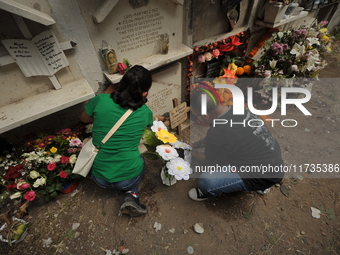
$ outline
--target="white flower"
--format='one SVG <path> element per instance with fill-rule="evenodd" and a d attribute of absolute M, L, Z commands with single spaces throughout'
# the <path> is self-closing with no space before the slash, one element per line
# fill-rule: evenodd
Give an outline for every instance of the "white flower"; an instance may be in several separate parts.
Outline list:
<path fill-rule="evenodd" d="M 175 158 L 179 156 L 177 151 L 172 146 L 168 145 L 158 145 L 156 148 L 156 152 L 165 160 L 170 160 Z"/>
<path fill-rule="evenodd" d="M 176 149 L 181 149 L 188 150 L 192 150 L 192 147 L 189 145 L 183 142 L 177 141 L 174 143 L 169 143 Z"/>
<path fill-rule="evenodd" d="M 211 61 L 211 60 L 213 57 L 213 55 L 209 52 L 205 53 L 204 55 L 207 61 Z"/>
<path fill-rule="evenodd" d="M 181 179 L 188 180 L 189 178 L 189 176 L 192 172 L 192 168 L 191 170 L 189 163 L 184 160 L 181 158 L 177 158 L 170 160 L 166 165 L 169 174 L 175 176 L 176 179 L 179 180 L 183 180 Z"/>
<path fill-rule="evenodd" d="M 164 130 L 168 131 L 167 127 L 166 127 L 162 121 L 153 121 L 153 126 L 151 126 L 151 130 L 154 132 L 157 132 L 163 129 Z"/>
<path fill-rule="evenodd" d="M 34 170 L 30 172 L 30 178 L 35 179 L 39 177 L 40 175 L 40 173 L 36 171 L 34 171 Z"/>
<path fill-rule="evenodd" d="M 307 59 L 307 67 L 306 67 L 308 71 L 311 71 L 315 66 L 315 64 L 319 64 L 320 63 L 319 54 L 317 50 L 314 50 L 310 51 L 310 54 Z"/>
<path fill-rule="evenodd" d="M 291 51 L 290 52 L 291 54 L 295 54 L 297 56 L 295 57 L 299 57 L 302 56 L 305 52 L 305 47 L 304 45 L 300 45 L 296 43 L 295 43 Z"/>
<path fill-rule="evenodd" d="M 298 71 L 298 66 L 296 65 L 292 65 L 291 68 L 292 71 Z"/>
<path fill-rule="evenodd" d="M 17 192 L 13 194 L 10 196 L 10 199 L 13 199 L 20 198 L 22 194 L 20 193 L 22 192 Z"/>
<path fill-rule="evenodd" d="M 46 179 L 42 177 L 40 178 L 39 178 L 34 182 L 33 187 L 37 188 L 38 187 L 43 185 L 46 184 Z"/>
<path fill-rule="evenodd" d="M 71 139 L 69 142 L 69 146 L 74 147 L 74 146 L 79 147 L 82 143 L 80 139 L 78 138 L 74 138 L 76 139 Z"/>
<path fill-rule="evenodd" d="M 86 131 L 84 132 L 88 133 L 92 133 L 93 128 L 93 124 L 92 123 L 87 125 L 86 126 Z"/>
<path fill-rule="evenodd" d="M 313 37 L 308 37 L 307 39 L 306 37 L 307 45 L 307 46 L 311 46 L 315 44 L 318 45 L 320 45 L 319 38 Z"/>
<path fill-rule="evenodd" d="M 61 157 L 62 157 L 62 155 L 56 154 L 54 156 L 54 160 L 53 158 L 54 162 L 59 162 Z"/>
<path fill-rule="evenodd" d="M 277 35 L 279 38 L 282 38 L 284 34 L 283 32 L 278 32 Z"/>
<path fill-rule="evenodd" d="M 274 59 L 270 61 L 269 60 L 269 64 L 272 69 L 275 69 L 277 62 L 277 60 L 274 60 Z"/>
<path fill-rule="evenodd" d="M 76 154 L 73 154 L 70 156 L 69 163 L 72 164 L 76 163 L 77 158 Z"/>

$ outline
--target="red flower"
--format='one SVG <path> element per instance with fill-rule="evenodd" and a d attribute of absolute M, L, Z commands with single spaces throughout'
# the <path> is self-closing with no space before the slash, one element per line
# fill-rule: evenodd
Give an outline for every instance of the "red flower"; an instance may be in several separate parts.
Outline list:
<path fill-rule="evenodd" d="M 240 38 L 233 36 L 231 36 L 229 37 L 230 41 L 224 45 L 219 46 L 219 50 L 223 52 L 233 51 L 236 50 L 236 46 L 238 46 L 242 44 L 240 41 Z"/>
<path fill-rule="evenodd" d="M 20 177 L 21 175 L 21 171 L 23 170 L 23 166 L 22 165 L 19 165 L 15 166 L 10 166 L 7 172 L 3 177 L 5 180 L 15 179 Z"/>
<path fill-rule="evenodd" d="M 123 75 L 124 74 L 126 69 L 128 68 L 126 64 L 124 63 L 118 63 L 117 68 L 118 72 Z"/>
<path fill-rule="evenodd" d="M 47 167 L 47 168 L 49 171 L 53 171 L 56 167 L 56 162 L 52 162 L 54 163 L 50 163 Z"/>
<path fill-rule="evenodd" d="M 30 184 L 28 183 L 24 183 L 22 184 L 17 188 L 20 190 L 24 190 L 30 187 Z"/>
<path fill-rule="evenodd" d="M 7 189 L 8 191 L 13 190 L 17 188 L 17 184 L 13 183 L 11 183 L 7 185 Z"/>
<path fill-rule="evenodd" d="M 65 156 L 61 156 L 60 161 L 60 163 L 64 164 L 68 164 L 69 163 L 69 159 L 71 158 Z"/>
<path fill-rule="evenodd" d="M 63 178 L 67 178 L 68 175 L 67 172 L 63 171 L 62 170 L 59 174 L 60 177 Z"/>
<path fill-rule="evenodd" d="M 23 195 L 24 199 L 25 199 L 29 201 L 33 201 L 36 197 L 36 193 L 33 191 L 29 191 L 27 192 L 26 192 L 24 196 Z"/>

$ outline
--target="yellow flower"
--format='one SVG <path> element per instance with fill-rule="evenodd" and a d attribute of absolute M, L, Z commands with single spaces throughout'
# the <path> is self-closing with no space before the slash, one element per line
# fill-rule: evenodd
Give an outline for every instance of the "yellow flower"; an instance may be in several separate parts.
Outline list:
<path fill-rule="evenodd" d="M 326 52 L 331 52 L 331 48 L 329 47 L 324 48 L 326 49 Z"/>
<path fill-rule="evenodd" d="M 177 140 L 176 136 L 163 129 L 159 130 L 161 131 L 156 132 L 156 135 L 159 140 L 160 140 L 164 143 L 175 143 Z"/>
<path fill-rule="evenodd" d="M 51 154 L 52 153 L 56 153 L 57 152 L 57 148 L 53 147 L 50 149 Z"/>
<path fill-rule="evenodd" d="M 328 29 L 327 31 L 327 28 L 323 28 L 318 31 L 321 33 L 327 33 Z"/>
<path fill-rule="evenodd" d="M 325 36 L 322 36 L 322 39 L 325 41 L 329 41 L 329 37 L 327 35 L 323 35 Z"/>
<path fill-rule="evenodd" d="M 229 65 L 232 71 L 233 70 L 235 73 L 238 67 L 235 63 L 232 63 Z"/>

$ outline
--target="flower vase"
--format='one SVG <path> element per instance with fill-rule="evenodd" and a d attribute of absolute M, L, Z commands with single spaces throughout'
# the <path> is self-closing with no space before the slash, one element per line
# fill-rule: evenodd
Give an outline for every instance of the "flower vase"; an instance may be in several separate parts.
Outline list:
<path fill-rule="evenodd" d="M 173 176 L 172 176 L 169 178 L 165 172 L 165 168 L 163 167 L 161 171 L 161 175 L 160 173 L 161 179 L 163 184 L 167 186 L 171 186 L 174 185 L 177 181 L 175 177 Z"/>
<path fill-rule="evenodd" d="M 268 2 L 265 7 L 264 22 L 273 24 L 281 21 L 288 7 L 288 5 L 285 5 L 281 2 Z"/>

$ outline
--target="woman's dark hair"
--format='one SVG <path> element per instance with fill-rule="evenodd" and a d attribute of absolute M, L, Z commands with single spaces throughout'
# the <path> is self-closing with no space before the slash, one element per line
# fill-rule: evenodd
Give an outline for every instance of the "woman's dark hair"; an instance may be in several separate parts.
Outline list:
<path fill-rule="evenodd" d="M 143 67 L 139 65 L 135 65 L 128 70 L 124 75 L 114 92 L 111 93 L 111 97 L 114 101 L 114 102 L 118 104 L 122 107 L 127 109 L 131 109 L 135 110 L 139 108 L 147 102 L 147 98 L 142 95 L 143 92 L 148 92 L 152 84 L 152 77 L 150 71 Z"/>

